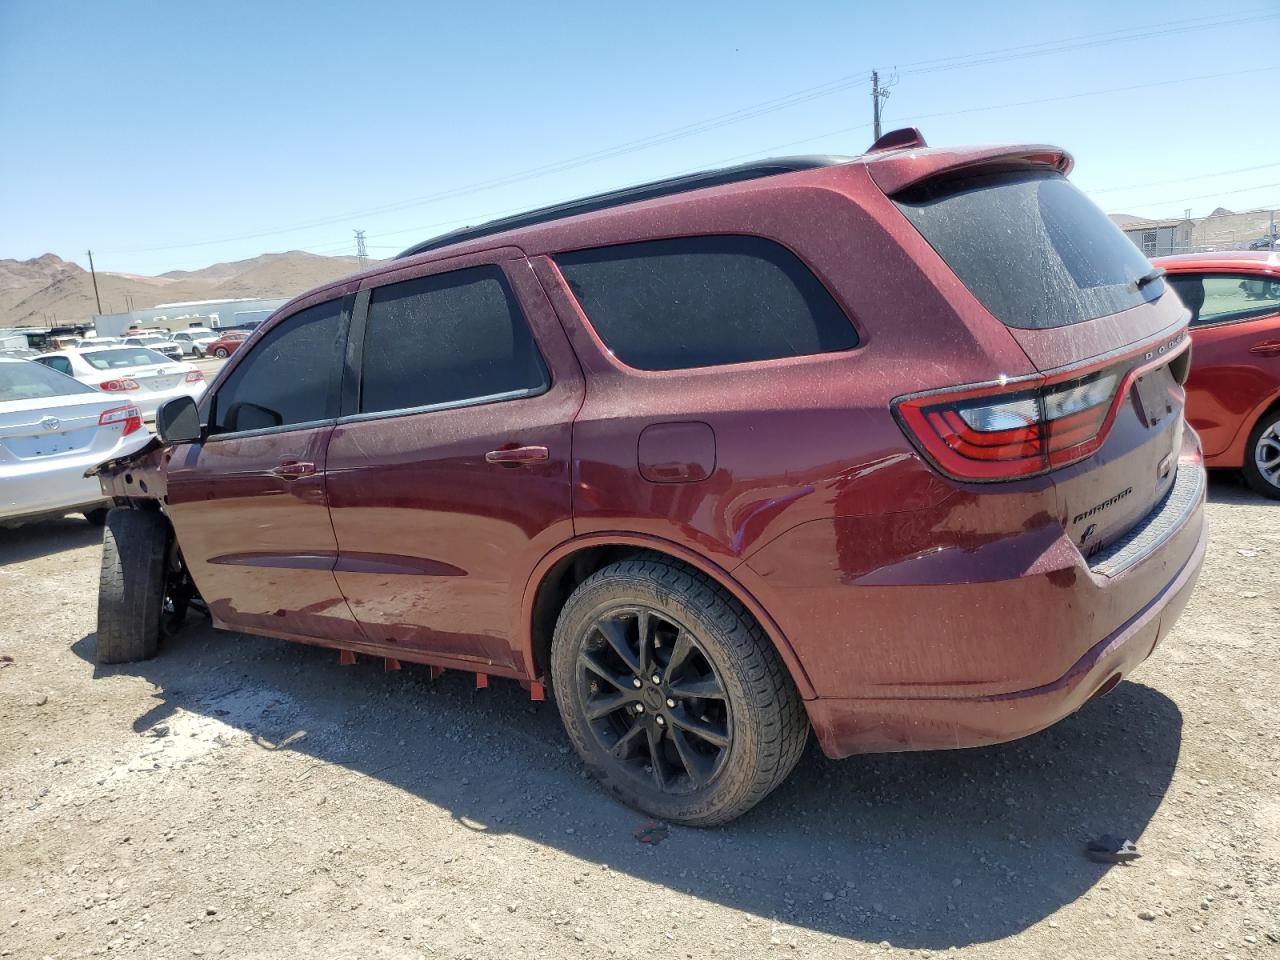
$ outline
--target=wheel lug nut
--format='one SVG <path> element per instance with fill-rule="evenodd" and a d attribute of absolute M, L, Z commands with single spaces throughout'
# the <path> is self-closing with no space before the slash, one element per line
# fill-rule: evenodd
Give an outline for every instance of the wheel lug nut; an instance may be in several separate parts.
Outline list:
<path fill-rule="evenodd" d="M 668 698 L 666 701 L 666 706 L 669 708 L 673 708 L 677 705 L 674 699 Z"/>
<path fill-rule="evenodd" d="M 634 687 L 638 689 L 642 687 L 642 682 L 639 677 L 635 677 L 632 682 Z"/>
<path fill-rule="evenodd" d="M 665 725 L 665 720 L 661 715 L 657 715 L 655 718 L 656 723 L 660 726 Z"/>
<path fill-rule="evenodd" d="M 641 714 L 645 712 L 644 704 L 636 704 L 634 709 L 637 714 Z"/>
<path fill-rule="evenodd" d="M 654 684 L 661 684 L 661 676 L 656 673 L 652 675 L 651 679 Z"/>

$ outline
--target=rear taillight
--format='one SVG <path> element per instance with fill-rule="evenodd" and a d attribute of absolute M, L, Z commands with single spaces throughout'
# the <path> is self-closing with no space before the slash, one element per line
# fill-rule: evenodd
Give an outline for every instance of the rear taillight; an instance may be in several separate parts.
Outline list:
<path fill-rule="evenodd" d="M 126 436 L 143 428 L 143 423 L 139 408 L 132 405 L 125 405 L 107 410 L 101 413 L 99 419 L 99 426 L 104 426 L 119 423 L 123 425 L 122 435 Z"/>
<path fill-rule="evenodd" d="M 204 376 L 202 372 L 198 370 L 192 370 L 186 374 L 185 381 L 188 383 L 200 382 L 204 380 Z"/>
<path fill-rule="evenodd" d="M 1007 385 L 963 389 L 900 400 L 896 407 L 899 418 L 926 455 L 947 475 L 965 481 L 998 481 L 1030 476 L 1085 459 L 1103 443 L 1122 376 L 1115 367 L 1078 378 L 1029 388 L 1024 380 L 1012 389 Z"/>
<path fill-rule="evenodd" d="M 135 390 L 139 389 L 137 382 L 129 378 L 119 378 L 102 382 L 99 388 L 107 392 L 122 392 Z"/>

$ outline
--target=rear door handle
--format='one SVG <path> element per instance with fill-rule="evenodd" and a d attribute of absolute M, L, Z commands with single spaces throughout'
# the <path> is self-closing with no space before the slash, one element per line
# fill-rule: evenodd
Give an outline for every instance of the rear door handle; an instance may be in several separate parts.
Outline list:
<path fill-rule="evenodd" d="M 1248 349 L 1250 353 L 1267 357 L 1280 356 L 1280 340 L 1275 340 L 1261 342 Z"/>
<path fill-rule="evenodd" d="M 549 451 L 546 446 L 535 445 L 504 448 L 490 451 L 484 456 L 487 463 L 516 465 L 549 461 Z"/>
<path fill-rule="evenodd" d="M 316 470 L 315 463 L 300 461 L 285 461 L 270 471 L 271 475 L 284 479 L 296 479 L 314 474 Z"/>

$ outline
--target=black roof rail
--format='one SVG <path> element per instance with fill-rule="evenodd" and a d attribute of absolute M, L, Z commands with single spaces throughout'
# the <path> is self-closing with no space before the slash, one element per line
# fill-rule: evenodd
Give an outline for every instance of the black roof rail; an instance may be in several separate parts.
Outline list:
<path fill-rule="evenodd" d="M 684 192 L 849 162 L 854 157 L 827 155 L 789 157 L 750 162 L 736 166 L 684 175 L 602 193 L 540 208 L 473 226 L 464 227 L 414 245 L 397 255 L 397 260 L 471 240 L 511 230 Z"/>

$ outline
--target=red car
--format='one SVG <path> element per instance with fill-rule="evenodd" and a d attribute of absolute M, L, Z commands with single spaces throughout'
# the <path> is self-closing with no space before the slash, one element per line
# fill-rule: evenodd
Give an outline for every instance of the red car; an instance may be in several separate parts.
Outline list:
<path fill-rule="evenodd" d="M 929 149 L 910 131 L 889 134 L 862 158 L 795 158 L 682 177 L 516 216 L 427 241 L 377 269 L 318 288 L 280 309 L 220 373 L 201 402 L 167 404 L 151 451 L 104 466 L 103 487 L 114 500 L 103 556 L 96 656 L 106 662 L 149 656 L 191 602 L 206 606 L 215 626 L 338 648 L 343 663 L 368 654 L 394 669 L 406 661 L 518 680 L 536 700 L 552 690 L 570 739 L 588 767 L 619 799 L 669 821 L 719 824 L 749 809 L 788 777 L 812 728 L 827 755 L 988 745 L 1039 731 L 1116 686 L 1172 628 L 1194 585 L 1205 551 L 1204 472 L 1196 434 L 1183 425 L 1188 312 L 1147 260 L 1067 178 L 1070 155 L 1049 145 Z"/>
<path fill-rule="evenodd" d="M 1153 262 L 1167 271 L 1169 281 L 1191 312 L 1192 366 L 1187 385 L 1187 418 L 1200 435 L 1207 466 L 1241 469 L 1251 487 L 1268 497 L 1280 499 L 1280 254 L 1264 251 L 1226 251 L 1161 258 Z"/>
<path fill-rule="evenodd" d="M 204 348 L 205 354 L 211 356 L 219 358 L 227 358 L 239 348 L 250 335 L 245 331 L 231 331 L 224 334 L 219 339 L 209 342 Z"/>

